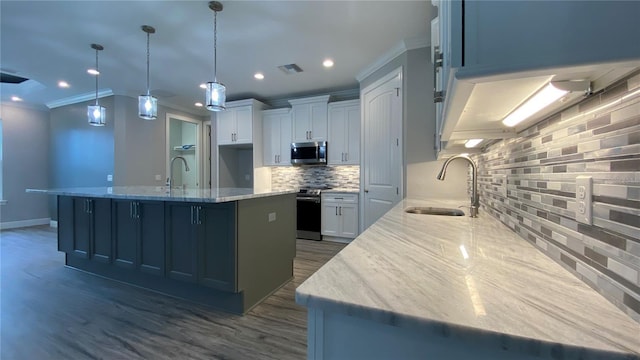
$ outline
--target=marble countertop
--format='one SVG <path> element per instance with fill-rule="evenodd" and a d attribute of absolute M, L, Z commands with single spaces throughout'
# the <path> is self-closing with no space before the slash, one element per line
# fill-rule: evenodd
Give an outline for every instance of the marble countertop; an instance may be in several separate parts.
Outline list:
<path fill-rule="evenodd" d="M 357 194 L 359 193 L 359 189 L 357 188 L 333 188 L 331 189 L 324 190 L 321 192 L 326 193 L 342 193 Z"/>
<path fill-rule="evenodd" d="M 148 200 L 173 201 L 215 203 L 227 202 L 293 193 L 297 193 L 295 189 L 272 191 L 256 191 L 251 188 L 225 188 L 203 189 L 173 189 L 168 193 L 165 186 L 117 186 L 115 187 L 82 187 L 50 189 L 27 189 L 26 191 L 30 193 L 45 193 L 51 195 L 78 196 Z"/>
<path fill-rule="evenodd" d="M 457 337 L 471 341 L 490 341 L 505 350 L 533 354 L 548 354 L 557 359 L 572 359 L 611 358 L 622 353 L 634 354 L 627 358 L 640 358 L 640 325 L 584 283 L 491 216 L 480 211 L 479 218 L 407 214 L 402 210 L 412 206 L 427 206 L 456 208 L 463 203 L 440 200 L 426 201 L 405 199 L 359 236 L 296 289 L 296 302 L 301 305 L 359 317 L 392 325 L 417 329 L 432 328 L 434 334 Z"/>

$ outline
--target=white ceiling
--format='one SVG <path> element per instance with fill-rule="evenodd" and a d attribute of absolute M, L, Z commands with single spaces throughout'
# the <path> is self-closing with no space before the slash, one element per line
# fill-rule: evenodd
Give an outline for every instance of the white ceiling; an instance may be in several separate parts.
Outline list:
<path fill-rule="evenodd" d="M 193 103 L 204 100 L 204 92 L 198 85 L 213 80 L 213 13 L 208 6 L 208 1 L 13 1 L 1 0 L 0 5 L 0 69 L 32 80 L 19 85 L 2 84 L 2 102 L 14 95 L 22 97 L 26 103 L 38 105 L 95 92 L 95 78 L 85 72 L 95 64 L 95 51 L 89 47 L 92 42 L 105 46 L 100 53 L 100 89 L 112 89 L 115 94 L 136 96 L 146 92 L 146 35 L 140 28 L 142 24 L 156 27 L 156 33 L 151 35 L 151 88 L 161 104 L 188 109 L 195 113 L 207 114 L 206 110 L 195 108 Z M 226 85 L 229 100 L 253 97 L 264 100 L 358 88 L 357 75 L 404 40 L 427 39 L 429 22 L 436 10 L 426 1 L 222 1 L 224 9 L 218 16 L 218 80 Z M 277 66 L 296 62 L 305 72 L 293 75 L 285 75 Z M 332 69 L 322 68 L 322 60 L 328 57 L 336 62 Z M 57 87 L 58 80 L 66 80 L 72 87 L 63 90 Z M 257 82 L 252 75 L 259 71 L 265 74 L 265 79 Z"/>

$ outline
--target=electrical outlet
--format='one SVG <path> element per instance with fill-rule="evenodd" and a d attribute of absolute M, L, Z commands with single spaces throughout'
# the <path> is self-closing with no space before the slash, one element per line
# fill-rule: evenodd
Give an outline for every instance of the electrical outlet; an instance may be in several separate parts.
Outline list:
<path fill-rule="evenodd" d="M 268 216 L 268 221 L 271 222 L 275 221 L 276 219 L 276 214 L 274 211 L 273 213 L 269 213 Z"/>
<path fill-rule="evenodd" d="M 497 176 L 496 174 L 496 178 L 500 183 L 499 187 L 498 185 L 498 190 L 501 195 L 506 198 L 507 196 L 507 175 L 505 174 L 498 174 Z"/>
<path fill-rule="evenodd" d="M 250 180 L 250 175 L 249 174 L 245 174 L 245 180 L 248 181 Z"/>
<path fill-rule="evenodd" d="M 586 224 L 592 225 L 592 176 L 578 176 L 576 179 L 576 221 Z"/>
<path fill-rule="evenodd" d="M 113 180 L 113 176 L 112 174 L 108 174 L 107 177 L 107 181 L 110 182 Z"/>
<path fill-rule="evenodd" d="M 156 174 L 155 176 L 155 180 L 157 181 L 161 181 L 162 180 L 162 176 L 160 174 Z"/>

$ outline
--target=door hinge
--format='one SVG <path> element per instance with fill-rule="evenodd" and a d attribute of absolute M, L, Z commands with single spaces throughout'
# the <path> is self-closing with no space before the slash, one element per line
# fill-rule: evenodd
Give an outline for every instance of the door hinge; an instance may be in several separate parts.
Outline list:
<path fill-rule="evenodd" d="M 396 194 L 399 195 L 399 189 L 400 188 L 396 187 Z"/>
<path fill-rule="evenodd" d="M 394 88 L 396 89 L 396 96 L 398 97 L 399 96 L 399 92 L 400 88 L 398 87 Z"/>
<path fill-rule="evenodd" d="M 396 145 L 399 146 L 399 138 L 397 138 L 396 141 Z"/>
<path fill-rule="evenodd" d="M 439 103 L 444 101 L 445 94 L 444 91 L 434 91 L 434 103 Z"/>

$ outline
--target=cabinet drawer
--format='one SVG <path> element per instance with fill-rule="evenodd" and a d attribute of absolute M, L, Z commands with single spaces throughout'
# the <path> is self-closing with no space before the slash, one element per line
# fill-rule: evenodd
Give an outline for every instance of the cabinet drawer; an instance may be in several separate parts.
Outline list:
<path fill-rule="evenodd" d="M 358 201 L 358 195 L 356 194 L 334 193 L 324 193 L 320 196 L 322 196 L 322 201 L 325 202 L 329 202 L 350 203 L 357 203 Z"/>

